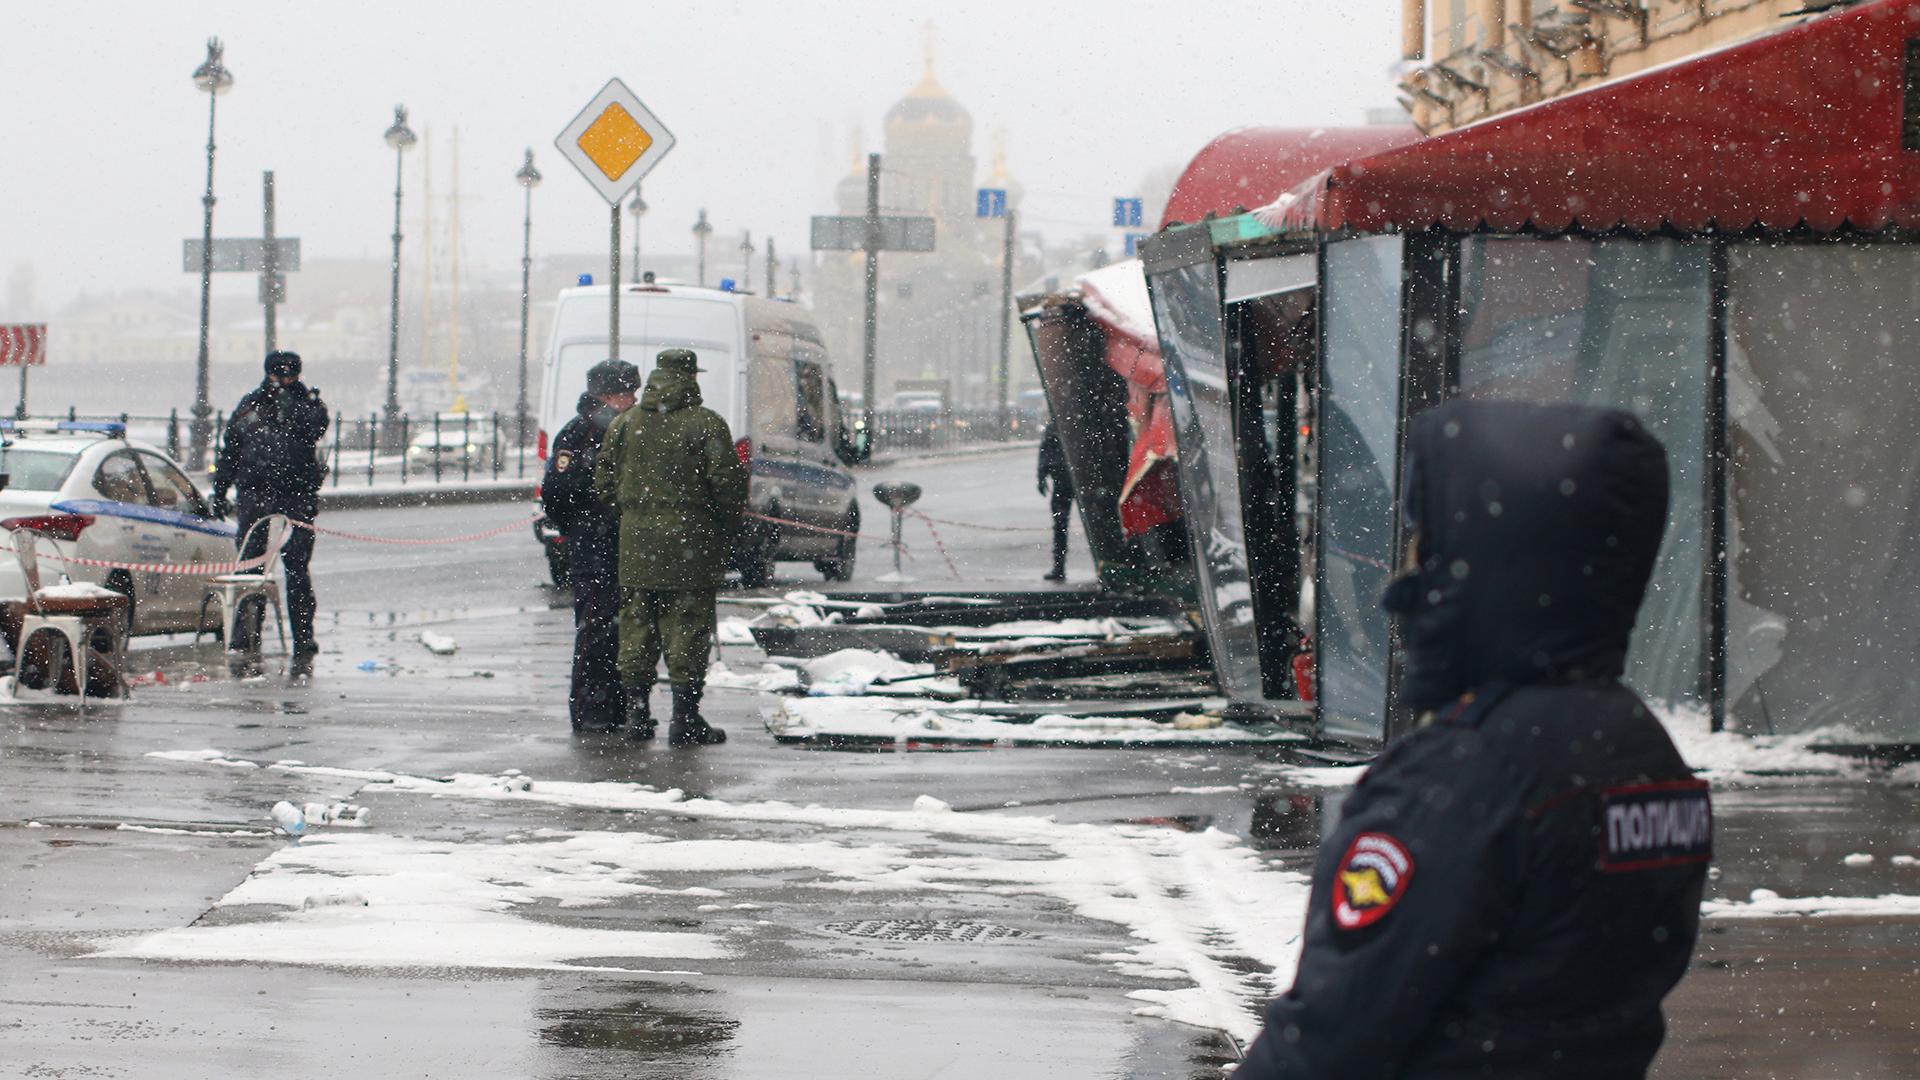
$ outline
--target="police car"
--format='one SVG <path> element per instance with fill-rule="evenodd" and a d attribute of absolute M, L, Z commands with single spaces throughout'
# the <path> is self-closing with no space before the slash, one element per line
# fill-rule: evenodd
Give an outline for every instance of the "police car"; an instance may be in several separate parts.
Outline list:
<path fill-rule="evenodd" d="M 30 528 L 50 538 L 39 550 L 42 585 L 62 580 L 96 583 L 131 596 L 132 633 L 147 634 L 194 630 L 201 598 L 201 576 L 145 572 L 63 563 L 56 555 L 132 564 L 218 562 L 234 559 L 234 526 L 212 517 L 206 497 L 161 449 L 128 437 L 118 423 L 0 421 L 6 484 L 0 491 L 0 529 Z M 0 550 L 0 600 L 18 600 L 26 594 L 22 575 L 11 550 Z"/>

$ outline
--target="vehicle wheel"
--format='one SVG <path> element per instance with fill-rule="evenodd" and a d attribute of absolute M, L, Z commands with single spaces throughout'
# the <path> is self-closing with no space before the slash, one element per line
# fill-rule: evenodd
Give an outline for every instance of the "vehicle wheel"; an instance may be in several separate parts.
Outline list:
<path fill-rule="evenodd" d="M 815 561 L 814 565 L 828 582 L 842 583 L 850 581 L 854 576 L 857 542 L 857 536 L 840 537 L 838 550 L 834 558 Z M 856 512 L 842 527 L 846 532 L 857 533 L 859 526 L 859 518 Z"/>
<path fill-rule="evenodd" d="M 565 550 L 557 544 L 544 545 L 550 574 L 553 585 L 557 588 L 567 588 L 570 582 L 570 568 Z"/>
<path fill-rule="evenodd" d="M 779 540 L 778 526 L 768 525 L 764 532 L 758 532 L 750 546 L 740 557 L 739 568 L 742 586 L 748 588 L 761 588 L 770 583 L 775 571 L 776 554 Z M 767 516 L 778 517 L 778 508 L 769 511 Z"/>
<path fill-rule="evenodd" d="M 107 576 L 105 587 L 128 598 L 123 629 L 123 633 L 130 638 L 134 631 L 137 600 L 133 583 L 130 575 L 123 571 L 114 571 Z"/>

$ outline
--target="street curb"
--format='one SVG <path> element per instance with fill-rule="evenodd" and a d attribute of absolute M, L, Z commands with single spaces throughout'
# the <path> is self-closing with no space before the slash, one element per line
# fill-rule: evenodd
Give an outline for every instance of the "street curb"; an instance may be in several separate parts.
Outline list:
<path fill-rule="evenodd" d="M 323 510 L 382 509 L 434 506 L 468 505 L 528 501 L 534 498 L 536 484 L 532 479 L 507 483 L 491 483 L 483 485 L 453 484 L 423 484 L 417 486 L 356 490 L 350 488 L 322 490 L 318 506 Z"/>

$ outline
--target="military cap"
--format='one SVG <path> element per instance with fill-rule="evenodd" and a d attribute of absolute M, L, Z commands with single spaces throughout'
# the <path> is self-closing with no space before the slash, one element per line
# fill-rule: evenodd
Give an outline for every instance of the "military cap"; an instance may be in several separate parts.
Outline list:
<path fill-rule="evenodd" d="M 658 370 L 680 374 L 694 374 L 701 370 L 697 365 L 698 358 L 692 350 L 681 348 L 672 348 L 661 351 L 657 356 Z"/>
<path fill-rule="evenodd" d="M 587 392 L 597 396 L 634 392 L 640 386 L 640 377 L 638 369 L 634 364 L 618 359 L 609 359 L 592 366 L 587 375 Z"/>

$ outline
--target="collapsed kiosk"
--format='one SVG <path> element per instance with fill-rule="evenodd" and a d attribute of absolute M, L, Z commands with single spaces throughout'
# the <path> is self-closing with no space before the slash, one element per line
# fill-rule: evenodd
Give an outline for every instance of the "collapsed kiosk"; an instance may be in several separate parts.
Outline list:
<path fill-rule="evenodd" d="M 1764 734 L 1831 728 L 1830 744 L 1920 743 L 1920 378 L 1920 114 L 1920 4 L 1874 0 L 1723 50 L 1320 171 L 1257 210 L 1164 229 L 1145 244 L 1145 266 L 1178 451 L 1178 491 L 1193 546 L 1197 594 L 1222 689 L 1245 711 L 1297 716 L 1295 628 L 1310 634 L 1311 732 L 1330 741 L 1376 746 L 1401 730 L 1390 627 L 1377 598 L 1406 541 L 1396 510 L 1408 418 L 1455 395 L 1613 405 L 1634 411 L 1666 445 L 1672 472 L 1670 525 L 1629 659 L 1627 681 L 1651 700 L 1707 713 L 1713 726 Z"/>

